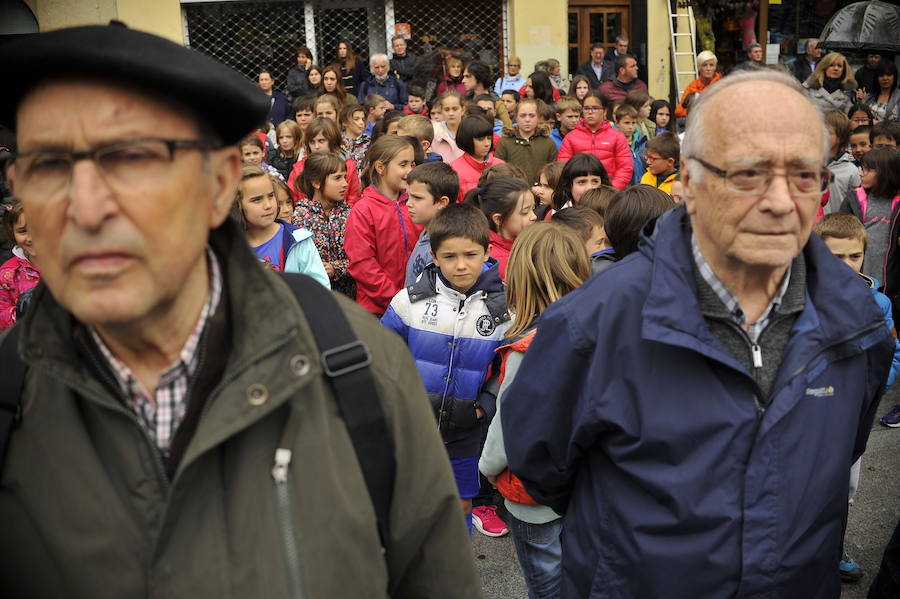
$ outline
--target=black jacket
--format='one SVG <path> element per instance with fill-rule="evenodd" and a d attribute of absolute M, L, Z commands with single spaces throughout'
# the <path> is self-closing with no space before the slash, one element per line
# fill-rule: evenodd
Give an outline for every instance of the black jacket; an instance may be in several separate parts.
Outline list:
<path fill-rule="evenodd" d="M 813 71 L 805 55 L 801 56 L 794 62 L 792 72 L 796 79 L 802 83 L 806 81 L 809 78 Z"/>
<path fill-rule="evenodd" d="M 395 73 L 402 81 L 408 85 L 415 71 L 416 57 L 408 53 L 401 57 L 395 55 L 390 60 L 389 67 L 391 71 Z"/>
<path fill-rule="evenodd" d="M 604 82 L 610 80 L 614 77 L 614 68 L 612 63 L 604 59 L 602 63 L 600 80 L 598 79 L 592 65 L 592 59 L 583 63 L 577 68 L 576 73 L 587 77 L 591 88 L 596 89 Z"/>

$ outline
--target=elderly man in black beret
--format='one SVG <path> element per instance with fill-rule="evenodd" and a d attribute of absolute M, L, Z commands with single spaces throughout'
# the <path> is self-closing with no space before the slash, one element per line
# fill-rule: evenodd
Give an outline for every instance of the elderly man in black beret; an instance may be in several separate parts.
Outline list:
<path fill-rule="evenodd" d="M 123 28 L 91 26 L 39 34 L 0 47 L 0 72 L 5 88 L 0 103 L 0 121 L 16 126 L 19 153 L 8 173 L 13 192 L 21 198 L 44 276 L 27 313 L 2 342 L 3 380 L 27 366 L 16 394 L 0 386 L 0 409 L 12 398 L 12 430 L 0 426 L 0 521 L 0 593 L 4 597 L 477 597 L 480 591 L 452 477 L 416 370 L 402 343 L 354 305 L 260 267 L 239 227 L 228 217 L 240 175 L 240 155 L 234 144 L 265 118 L 270 102 L 253 84 L 219 63 L 158 37 Z M 316 318 L 324 314 L 329 329 L 345 328 L 356 342 L 333 349 Z M 355 411 L 377 416 L 361 424 L 348 408 L 348 390 L 355 391 Z"/>

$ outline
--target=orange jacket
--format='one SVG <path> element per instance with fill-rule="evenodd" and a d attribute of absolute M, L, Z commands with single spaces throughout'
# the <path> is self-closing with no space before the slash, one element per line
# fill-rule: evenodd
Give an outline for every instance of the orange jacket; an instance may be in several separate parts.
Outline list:
<path fill-rule="evenodd" d="M 709 84 L 704 84 L 700 78 L 698 78 L 691 82 L 685 90 L 678 104 L 675 108 L 675 117 L 687 117 L 687 112 L 683 106 L 684 101 L 689 95 L 702 92 L 709 86 L 721 79 L 721 75 L 717 72 L 713 77 Z"/>

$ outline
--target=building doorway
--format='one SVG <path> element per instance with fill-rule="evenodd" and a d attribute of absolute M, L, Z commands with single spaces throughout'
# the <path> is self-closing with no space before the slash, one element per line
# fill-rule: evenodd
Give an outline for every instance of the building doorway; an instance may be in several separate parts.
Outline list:
<path fill-rule="evenodd" d="M 614 45 L 615 37 L 623 33 L 629 36 L 629 30 L 630 5 L 621 1 L 611 2 L 576 0 L 570 0 L 568 12 L 568 56 L 570 72 L 574 73 L 579 65 L 589 59 L 591 45 L 596 42 L 601 42 L 607 47 Z"/>

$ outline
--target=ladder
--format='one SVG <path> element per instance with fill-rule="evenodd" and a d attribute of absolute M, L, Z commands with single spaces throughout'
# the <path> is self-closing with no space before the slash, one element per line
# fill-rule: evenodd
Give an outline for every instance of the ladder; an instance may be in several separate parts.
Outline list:
<path fill-rule="evenodd" d="M 680 100 L 689 83 L 696 79 L 698 75 L 698 66 L 696 60 L 695 46 L 696 24 L 691 6 L 683 6 L 681 0 L 668 0 L 671 57 L 677 94 L 676 103 Z"/>

